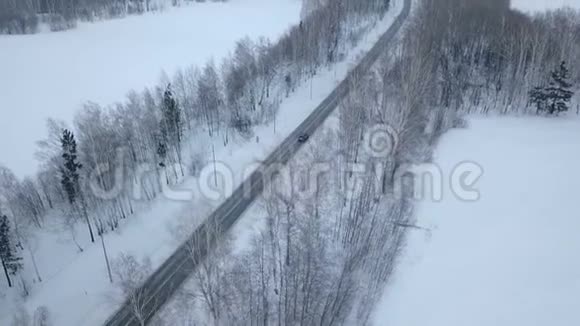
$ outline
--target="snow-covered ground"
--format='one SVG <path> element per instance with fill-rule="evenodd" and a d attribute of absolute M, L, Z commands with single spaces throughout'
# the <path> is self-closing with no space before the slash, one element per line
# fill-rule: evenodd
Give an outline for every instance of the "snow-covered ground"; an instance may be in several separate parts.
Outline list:
<path fill-rule="evenodd" d="M 171 76 L 177 68 L 189 65 L 202 65 L 213 56 L 218 67 L 223 57 L 232 50 L 235 42 L 246 36 L 256 39 L 261 36 L 275 39 L 285 31 L 290 25 L 299 21 L 301 0 L 232 0 L 228 2 L 213 2 L 195 3 L 179 8 L 171 8 L 166 11 L 91 24 L 87 23 L 80 24 L 78 28 L 64 32 L 14 36 L 0 35 L 0 111 L 10 111 L 10 119 L 0 119 L 0 163 L 10 168 L 20 177 L 36 173 L 37 162 L 34 158 L 35 142 L 46 137 L 45 119 L 50 117 L 72 122 L 75 113 L 84 102 L 91 101 L 106 105 L 122 100 L 130 89 L 140 90 L 157 82 L 162 70 Z"/>
<path fill-rule="evenodd" d="M 450 191 L 450 187 L 445 185 L 444 199 L 440 202 L 424 201 L 417 205 L 417 224 L 432 231 L 410 231 L 407 247 L 392 281 L 376 314 L 376 325 L 405 326 L 492 325 L 497 326 L 534 325 L 580 326 L 580 216 L 578 209 L 580 182 L 580 118 L 575 116 L 566 118 L 515 117 L 471 118 L 469 129 L 451 131 L 443 137 L 436 152 L 435 162 L 442 170 L 447 178 L 458 163 L 466 160 L 476 162 L 485 170 L 477 185 L 481 198 L 474 202 L 459 201 Z"/>
<path fill-rule="evenodd" d="M 258 157 L 265 157 L 275 148 L 274 144 L 278 144 L 299 125 L 316 106 L 330 94 L 347 73 L 376 42 L 381 35 L 385 32 L 402 10 L 404 4 L 404 0 L 392 0 L 393 5 L 386 15 L 364 38 L 347 56 L 345 60 L 336 64 L 330 69 L 320 72 L 312 79 L 312 83 L 308 82 L 299 87 L 295 93 L 282 103 L 281 111 L 277 119 L 277 125 L 281 126 L 282 131 L 276 134 L 274 141 L 266 140 L 273 145 L 257 147 L 256 153 L 263 153 Z M 264 230 L 267 213 L 265 211 L 263 197 L 259 197 L 238 220 L 227 236 L 230 241 L 231 255 L 239 255 L 248 251 L 256 237 Z M 173 297 L 158 314 L 162 323 L 174 325 L 187 325 L 194 324 L 203 318 L 192 320 L 192 303 L 185 293 L 193 293 L 197 285 L 196 280 L 190 279 L 184 284 L 182 293 L 185 297 L 178 294 Z M 317 146 L 324 146 L 317 142 L 320 132 L 337 126 L 339 114 L 337 109 L 318 129 L 316 134 L 311 135 L 309 142 L 297 153 L 293 160 L 308 157 L 305 153 L 316 151 Z M 258 132 L 260 140 L 272 137 L 273 124 L 262 129 Z M 238 175 L 240 168 L 236 167 L 234 171 Z M 240 175 L 236 182 L 243 181 Z"/>
<path fill-rule="evenodd" d="M 40 306 L 46 306 L 51 313 L 54 325 L 101 325 L 123 300 L 115 287 L 108 282 L 101 246 L 83 243 L 85 250 L 83 254 L 76 253 L 70 239 L 64 239 L 66 232 L 58 234 L 46 234 L 38 240 L 37 257 L 51 257 L 44 261 L 40 258 L 39 266 L 44 279 L 42 284 L 35 284 L 29 297 L 23 304 L 31 312 Z M 359 45 L 351 51 L 345 60 L 326 70 L 319 72 L 312 81 L 305 83 L 282 102 L 275 124 L 258 128 L 256 132 L 257 142 L 232 141 L 226 148 L 216 142 L 216 157 L 222 167 L 228 166 L 235 178 L 234 183 L 243 182 L 244 170 L 264 158 L 311 113 L 314 108 L 335 88 L 338 83 L 389 26 L 401 10 L 403 2 L 399 0 L 383 20 L 367 33 Z M 121 253 L 134 254 L 138 259 L 150 257 L 153 269 L 160 265 L 180 243 L 176 231 L 186 232 L 200 223 L 222 200 L 209 201 L 199 195 L 199 179 L 189 178 L 178 188 L 193 193 L 193 200 L 181 201 L 159 198 L 145 207 L 140 207 L 144 212 L 128 218 L 116 233 L 105 235 L 109 256 L 114 258 Z M 15 306 L 5 298 L 0 298 L 0 326 L 8 323 Z M 211 151 L 210 140 L 196 139 L 196 143 L 208 145 L 207 152 Z M 79 239 L 86 240 L 85 230 L 79 225 Z M 60 252 L 56 258 L 51 253 Z"/>
<path fill-rule="evenodd" d="M 561 8 L 563 7 L 580 8 L 580 1 L 576 0 L 511 0 L 512 8 L 527 12 L 536 12 L 548 10 Z"/>

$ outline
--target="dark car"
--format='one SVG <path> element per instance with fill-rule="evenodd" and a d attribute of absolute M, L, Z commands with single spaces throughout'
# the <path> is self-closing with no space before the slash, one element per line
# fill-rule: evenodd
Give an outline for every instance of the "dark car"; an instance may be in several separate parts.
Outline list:
<path fill-rule="evenodd" d="M 308 134 L 304 134 L 298 137 L 298 142 L 300 143 L 304 143 L 308 141 L 309 137 L 309 135 Z"/>

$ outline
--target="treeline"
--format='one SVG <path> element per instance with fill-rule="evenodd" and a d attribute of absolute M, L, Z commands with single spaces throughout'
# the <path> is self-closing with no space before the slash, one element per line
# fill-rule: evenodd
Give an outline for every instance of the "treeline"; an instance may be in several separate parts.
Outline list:
<path fill-rule="evenodd" d="M 404 167 L 429 162 L 434 146 L 442 133 L 464 124 L 456 112 L 431 106 L 426 94 L 429 86 L 416 72 L 416 67 L 405 63 L 412 55 L 399 50 L 396 56 L 384 56 L 373 71 L 352 81 L 349 95 L 339 106 L 337 123 L 319 132 L 299 155 L 288 164 L 289 175 L 284 172 L 267 185 L 257 215 L 264 216 L 263 223 L 246 249 L 220 240 L 210 257 L 201 261 L 196 250 L 203 239 L 190 240 L 191 259 L 199 264 L 192 278 L 191 289 L 183 291 L 178 310 L 168 309 L 154 325 L 187 323 L 205 325 L 297 325 L 372 325 L 372 314 L 397 263 L 397 257 L 405 242 L 405 230 L 410 228 L 423 232 L 430 232 L 414 224 L 413 207 L 414 183 L 410 173 Z M 417 36 L 408 30 L 402 38 L 410 42 Z M 213 226 L 215 233 L 220 234 L 219 226 Z M 387 140 L 389 131 L 393 139 Z"/>
<path fill-rule="evenodd" d="M 282 186 L 269 188 L 261 204 L 266 222 L 246 251 L 241 252 L 220 242 L 210 259 L 203 261 L 195 272 L 191 289 L 181 299 L 181 312 L 160 317 L 158 324 L 186 322 L 206 325 L 215 324 L 287 325 L 304 324 L 331 325 L 370 324 L 373 309 L 396 263 L 396 257 L 404 242 L 406 228 L 429 232 L 414 224 L 411 197 L 417 195 L 408 168 L 431 160 L 433 149 L 442 134 L 451 128 L 463 127 L 465 123 L 460 116 L 468 112 L 537 113 L 537 106 L 530 102 L 530 89 L 557 93 L 561 103 L 568 93 L 561 91 L 580 79 L 579 71 L 569 72 L 566 67 L 579 67 L 578 13 L 564 10 L 531 17 L 509 10 L 504 1 L 425 0 L 419 3 L 399 46 L 388 49 L 374 72 L 355 81 L 348 97 L 340 106 L 338 130 L 328 130 L 318 136 L 318 143 L 290 163 L 294 185 L 312 192 L 287 194 L 284 178 L 275 179 Z M 388 125 L 388 132 L 393 138 L 387 154 L 378 157 L 365 152 L 368 132 L 378 125 Z M 357 188 L 350 188 L 331 182 L 335 177 L 312 175 L 320 162 L 332 162 L 331 174 L 336 171 L 349 182 L 359 181 Z M 192 260 L 199 261 L 195 238 L 191 246 Z M 308 188 L 313 176 L 317 187 Z"/>
<path fill-rule="evenodd" d="M 578 113 L 579 99 L 573 97 L 580 84 L 580 13 L 567 8 L 530 17 L 509 8 L 504 1 L 468 0 L 424 0 L 419 4 L 410 19 L 399 47 L 390 49 L 383 56 L 384 68 L 379 77 L 383 86 L 379 93 L 386 108 L 380 120 L 389 124 L 401 141 L 394 150 L 397 154 L 386 160 L 385 184 L 396 180 L 399 169 L 414 161 L 408 158 L 409 153 L 419 153 L 422 147 L 421 134 L 463 125 L 456 116 L 469 113 L 538 114 L 563 112 L 569 109 Z M 434 144 L 438 137 L 433 137 L 428 143 Z"/>
<path fill-rule="evenodd" d="M 381 194 L 381 189 L 375 187 L 378 174 L 355 175 L 341 187 L 332 173 L 320 175 L 314 189 L 311 171 L 316 170 L 321 162 L 336 162 L 336 157 L 341 148 L 340 141 L 343 136 L 341 130 L 325 130 L 318 135 L 320 142 L 308 148 L 291 163 L 292 181 L 279 178 L 272 183 L 258 204 L 263 210 L 256 214 L 265 216 L 264 223 L 246 249 L 233 248 L 231 243 L 220 241 L 207 259 L 203 259 L 193 274 L 191 289 L 182 291 L 183 297 L 178 299 L 183 310 L 174 315 L 161 316 L 155 325 L 178 324 L 185 322 L 202 325 L 368 325 L 375 304 L 382 294 L 382 290 L 395 265 L 395 260 L 405 238 L 402 225 L 411 224 L 411 203 L 406 199 Z M 200 261 L 197 250 L 200 246 L 199 240 L 195 239 L 190 242 L 191 260 Z M 361 155 L 359 162 L 371 166 L 369 156 Z M 341 166 L 332 164 L 333 171 Z M 284 191 L 293 186 L 294 192 Z M 219 226 L 213 232 L 220 233 Z M 345 110 L 354 108 L 345 106 Z"/>
<path fill-rule="evenodd" d="M 77 21 L 91 21 L 121 17 L 128 15 L 141 14 L 145 12 L 162 10 L 165 6 L 176 6 L 188 2 L 204 2 L 204 0 L 0 0 L 0 34 L 28 34 L 37 32 L 41 24 L 46 24 L 53 31 L 59 31 L 76 27 Z M 224 0 L 212 0 L 216 1 L 226 1 Z"/>
<path fill-rule="evenodd" d="M 94 103 L 87 103 L 76 116 L 72 127 L 54 120 L 48 122 L 49 137 L 39 142 L 37 156 L 41 163 L 37 176 L 20 180 L 6 168 L 0 168 L 0 187 L 3 211 L 8 217 L 15 251 L 27 250 L 34 258 L 34 251 L 27 244 L 37 231 L 55 223 L 62 224 L 80 251 L 84 250 L 76 233 L 79 225 L 85 225 L 86 235 L 92 241 L 117 228 L 122 220 L 134 214 L 141 202 L 155 199 L 165 185 L 175 185 L 186 176 L 197 173 L 210 155 L 206 148 L 216 140 L 227 145 L 233 137 L 252 138 L 254 127 L 272 121 L 282 100 L 304 81 L 316 74 L 318 70 L 340 59 L 366 28 L 381 18 L 390 4 L 384 1 L 337 0 L 329 3 L 310 14 L 273 44 L 263 40 L 254 43 L 247 39 L 238 42 L 232 55 L 218 67 L 213 61 L 200 69 L 193 67 L 179 71 L 171 78 L 166 78 L 156 87 L 139 92 L 131 91 L 124 102 L 106 108 Z M 24 267 L 31 272 L 33 268 L 24 260 Z M 34 279 L 41 280 L 40 273 L 37 268 Z"/>
<path fill-rule="evenodd" d="M 529 91 L 536 87 L 548 85 L 552 74 L 564 61 L 570 70 L 569 79 L 571 84 L 580 85 L 580 12 L 567 8 L 536 15 L 532 17 L 506 8 L 501 2 L 489 2 L 481 0 L 426 0 L 418 9 L 411 26 L 417 38 L 406 45 L 416 58 L 411 60 L 421 60 L 422 73 L 434 87 L 430 91 L 435 105 L 471 112 L 536 112 L 536 106 L 530 103 Z"/>

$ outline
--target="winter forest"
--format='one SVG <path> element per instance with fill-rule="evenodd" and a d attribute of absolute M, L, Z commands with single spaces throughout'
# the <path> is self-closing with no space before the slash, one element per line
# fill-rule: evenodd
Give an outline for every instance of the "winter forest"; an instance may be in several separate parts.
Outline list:
<path fill-rule="evenodd" d="M 164 78 L 154 87 L 129 91 L 126 99 L 111 105 L 85 102 L 70 123 L 48 118 L 46 138 L 37 141 L 38 173 L 21 179 L 0 164 L 0 254 L 5 282 L 0 282 L 0 296 L 6 298 L 15 293 L 24 302 L 46 281 L 37 263 L 38 255 L 39 233 L 61 234 L 81 257 L 89 247 L 99 247 L 108 280 L 131 304 L 133 314 L 140 324 L 171 325 L 371 325 L 373 311 L 392 275 L 409 229 L 416 229 L 412 184 L 400 172 L 402 167 L 431 161 L 439 138 L 450 129 L 467 127 L 466 114 L 556 117 L 567 114 L 580 115 L 580 10 L 563 9 L 530 15 L 511 9 L 508 1 L 466 0 L 416 0 L 393 45 L 385 48 L 369 71 L 349 81 L 348 94 L 338 105 L 337 113 L 321 126 L 317 136 L 287 164 L 294 173 L 290 178 L 274 178 L 252 209 L 264 219 L 245 250 L 239 250 L 235 237 L 229 234 L 215 241 L 224 232 L 219 222 L 207 220 L 204 225 L 211 237 L 188 238 L 193 227 L 184 225 L 174 235 L 190 247 L 190 259 L 198 265 L 182 291 L 156 317 L 147 312 L 141 286 L 154 271 L 148 259 L 129 254 L 109 257 L 106 237 L 119 232 L 120 227 L 143 212 L 170 187 L 177 187 L 215 162 L 215 147 L 242 146 L 260 141 L 256 129 L 277 124 L 280 107 L 310 81 L 344 61 L 371 30 L 404 7 L 403 0 L 303 0 L 301 19 L 277 40 L 244 38 L 236 43 L 230 56 L 219 62 L 211 60 L 203 67 L 190 66 Z M 0 0 L 0 34 L 35 34 L 43 24 L 53 31 L 72 29 L 78 21 L 96 21 L 160 10 L 164 6 L 179 6 L 189 1 L 123 0 Z M 388 123 L 398 139 L 387 155 L 376 157 L 364 149 L 365 134 L 375 126 Z M 50 311 L 43 306 L 19 309 L 11 314 L 12 325 L 50 325 Z M 321 162 L 331 162 L 331 172 L 318 179 L 315 193 L 304 194 L 281 191 L 299 183 L 304 189 L 311 180 L 304 176 Z M 334 176 L 348 170 L 354 163 L 372 172 L 358 178 L 351 172 L 341 183 Z M 199 250 L 201 241 L 213 249 L 207 258 Z"/>
<path fill-rule="evenodd" d="M 313 193 L 283 192 L 280 183 L 289 182 L 290 178 L 275 181 L 259 204 L 266 217 L 265 225 L 252 242 L 251 250 L 239 254 L 231 241 L 219 244 L 212 257 L 195 272 L 190 287 L 182 292 L 173 309 L 157 317 L 156 324 L 163 325 L 176 318 L 182 323 L 263 325 L 278 324 L 364 325 L 373 324 L 372 313 L 404 247 L 406 230 L 422 228 L 414 223 L 412 182 L 400 175 L 400 167 L 432 160 L 434 147 L 441 135 L 453 128 L 465 128 L 466 122 L 461 118 L 465 113 L 552 115 L 572 109 L 576 115 L 578 100 L 572 101 L 580 76 L 567 68 L 579 65 L 580 12 L 564 10 L 532 18 L 507 9 L 503 2 L 491 7 L 489 2 L 449 0 L 423 0 L 409 21 L 398 47 L 386 50 L 373 72 L 357 79 L 348 97 L 340 106 L 336 124 L 326 127 L 319 140 L 290 163 L 297 172 L 298 184 L 309 182 L 304 175 L 318 167 L 315 163 L 333 161 L 331 171 L 352 171 L 345 167 L 355 161 L 372 172 L 341 183 L 325 174 Z M 386 120 L 398 136 L 398 142 L 387 157 L 375 158 L 363 149 L 365 131 Z M 196 260 L 196 252 L 192 249 L 190 258 Z M 197 248 L 194 238 L 190 247 Z"/>
<path fill-rule="evenodd" d="M 91 21 L 116 18 L 148 12 L 161 10 L 167 6 L 179 6 L 193 0 L 89 0 L 1 0 L 0 5 L 0 34 L 30 34 L 38 32 L 41 26 L 46 25 L 50 31 L 58 31 L 70 29 L 76 26 L 77 21 Z"/>
<path fill-rule="evenodd" d="M 318 8 L 319 3 L 305 3 L 302 21 L 274 43 L 264 40 L 253 42 L 248 39 L 238 41 L 231 57 L 219 63 L 211 61 L 204 67 L 191 67 L 180 71 L 154 88 L 130 92 L 126 101 L 107 107 L 88 102 L 75 117 L 73 127 L 51 118 L 47 123 L 49 133 L 45 139 L 38 141 L 39 173 L 33 178 L 19 179 L 7 168 L 1 167 L 2 214 L 7 222 L 6 241 L 9 254 L 6 255 L 7 279 L 26 297 L 34 283 L 42 282 L 42 270 L 35 270 L 36 232 L 56 227 L 58 232 L 64 232 L 80 253 L 86 250 L 78 239 L 82 237 L 94 242 L 102 242 L 105 235 L 116 230 L 122 222 L 143 207 L 143 202 L 153 201 L 165 186 L 178 184 L 187 176 L 196 174 L 211 158 L 211 153 L 196 151 L 190 144 L 197 139 L 218 139 L 225 147 L 231 141 L 253 140 L 253 127 L 270 123 L 274 118 L 280 103 L 309 78 L 321 69 L 339 61 L 352 42 L 356 42 L 363 31 L 383 16 L 390 5 L 384 1 L 341 1 Z M 119 187 L 123 190 L 112 199 L 101 193 L 111 191 Z M 122 181 L 117 180 L 118 161 L 125 170 Z M 134 184 L 140 184 L 139 193 L 134 193 Z M 95 184 L 100 192 L 92 191 Z M 158 182 L 160 175 L 165 185 Z"/>

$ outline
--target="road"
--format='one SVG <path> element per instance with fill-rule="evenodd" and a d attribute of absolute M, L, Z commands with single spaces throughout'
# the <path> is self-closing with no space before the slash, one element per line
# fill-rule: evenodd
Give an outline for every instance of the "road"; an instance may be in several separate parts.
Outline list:
<path fill-rule="evenodd" d="M 264 179 L 275 167 L 286 163 L 304 145 L 297 141 L 299 136 L 305 134 L 312 135 L 324 122 L 348 93 L 351 86 L 358 78 L 367 73 L 369 69 L 376 61 L 384 49 L 392 43 L 396 35 L 409 15 L 411 7 L 411 0 L 405 0 L 404 9 L 391 26 L 361 61 L 323 102 L 291 133 L 270 155 L 262 164 L 261 168 L 255 172 L 239 186 L 227 200 L 210 215 L 207 219 L 191 236 L 189 240 L 178 248 L 153 274 L 145 283 L 133 300 L 128 299 L 122 306 L 104 325 L 111 326 L 137 326 L 141 324 L 135 310 L 140 312 L 143 320 L 147 322 L 152 318 L 182 285 L 198 265 L 192 258 L 190 247 L 193 240 L 197 245 L 195 255 L 200 260 L 206 256 L 211 246 L 221 234 L 228 232 L 231 228 L 262 192 L 264 188 Z M 219 225 L 220 234 L 216 235 L 214 231 L 213 225 Z"/>

